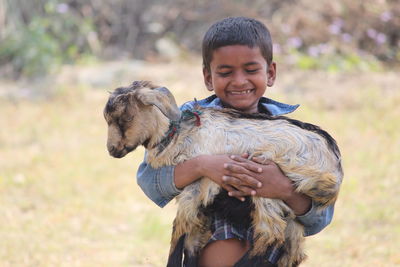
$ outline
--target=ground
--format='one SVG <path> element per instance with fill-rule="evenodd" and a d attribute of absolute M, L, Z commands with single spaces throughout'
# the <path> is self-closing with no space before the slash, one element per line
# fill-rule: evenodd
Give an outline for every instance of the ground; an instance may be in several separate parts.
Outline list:
<path fill-rule="evenodd" d="M 148 79 L 170 88 L 181 105 L 184 101 L 207 96 L 201 76 L 200 60 L 184 62 L 150 64 L 141 62 L 118 62 L 76 67 L 65 67 L 59 75 L 35 83 L 0 81 L 0 196 L 0 266 L 164 266 L 168 254 L 171 226 L 176 206 L 172 203 L 162 210 L 154 204 L 141 191 L 135 180 L 136 170 L 144 155 L 142 148 L 121 159 L 110 158 L 106 150 L 106 125 L 102 113 L 109 91 L 118 86 L 127 85 L 133 80 Z M 333 73 L 300 71 L 278 68 L 277 84 L 266 92 L 267 96 L 283 102 L 303 105 L 291 117 L 320 125 L 335 137 L 342 152 L 345 177 L 337 203 L 333 222 L 321 233 L 306 239 L 306 251 L 309 257 L 302 266 L 400 266 L 400 196 L 400 176 L 398 170 L 400 159 L 400 78 L 394 72 L 366 73 Z"/>

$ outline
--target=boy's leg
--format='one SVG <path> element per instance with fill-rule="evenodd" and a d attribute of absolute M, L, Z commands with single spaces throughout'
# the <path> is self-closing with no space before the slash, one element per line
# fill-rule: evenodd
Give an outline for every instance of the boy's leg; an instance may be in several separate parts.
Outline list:
<path fill-rule="evenodd" d="M 240 241 L 239 239 L 231 238 L 233 239 L 221 240 L 215 241 L 207 245 L 201 252 L 199 258 L 199 267 L 232 267 L 238 260 L 242 258 L 245 253 L 250 249 L 250 243 L 247 241 Z"/>

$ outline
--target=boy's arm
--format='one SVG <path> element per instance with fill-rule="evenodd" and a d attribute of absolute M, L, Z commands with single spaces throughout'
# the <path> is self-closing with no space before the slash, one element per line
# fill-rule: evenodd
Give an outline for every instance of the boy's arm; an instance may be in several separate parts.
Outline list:
<path fill-rule="evenodd" d="M 142 162 L 138 169 L 137 174 L 137 182 L 140 187 L 145 194 L 149 198 L 156 204 L 160 207 L 164 207 L 166 205 L 176 196 L 181 192 L 179 189 L 177 189 L 173 181 L 174 177 L 174 172 L 175 166 L 166 166 L 156 169 L 152 168 L 150 165 L 145 162 Z"/>
<path fill-rule="evenodd" d="M 201 155 L 178 164 L 175 169 L 174 176 L 174 181 L 177 188 L 183 188 L 201 177 L 207 177 L 229 192 L 237 190 L 230 184 L 224 181 L 224 177 L 228 176 L 230 173 L 226 166 L 235 162 L 229 155 Z M 250 195 L 252 191 L 256 192 L 252 189 L 261 186 L 260 182 L 249 175 L 245 182 L 250 186 L 243 190 L 245 194 Z M 248 171 L 252 173 L 261 171 L 261 168 L 255 165 L 248 167 Z"/>
<path fill-rule="evenodd" d="M 192 183 L 201 177 L 206 176 L 228 191 L 236 190 L 230 184 L 223 181 L 223 177 L 229 174 L 229 171 L 223 165 L 235 162 L 226 155 L 202 155 L 188 160 L 184 162 L 180 163 L 176 166 L 166 166 L 155 169 L 145 162 L 140 165 L 137 174 L 137 183 L 145 194 L 156 204 L 161 207 L 163 207 L 169 203 L 173 198 L 179 194 L 184 187 Z M 245 181 L 252 187 L 257 188 L 259 181 L 250 177 Z M 251 191 L 256 192 L 249 187 L 244 190 L 247 195 L 251 195 Z M 252 166 L 249 171 L 258 171 L 258 166 Z"/>
<path fill-rule="evenodd" d="M 316 234 L 326 227 L 328 225 L 329 225 L 332 220 L 334 212 L 334 205 L 331 205 L 326 208 L 322 210 L 317 210 L 316 206 L 314 202 L 312 202 L 312 204 L 311 208 L 306 214 L 299 216 L 297 216 L 297 220 L 304 226 L 304 236 L 308 236 Z"/>

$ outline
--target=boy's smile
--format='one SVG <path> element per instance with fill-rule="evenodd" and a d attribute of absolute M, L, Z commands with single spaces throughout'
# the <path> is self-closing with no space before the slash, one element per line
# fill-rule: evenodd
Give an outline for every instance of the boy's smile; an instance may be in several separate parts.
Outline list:
<path fill-rule="evenodd" d="M 210 72 L 204 69 L 204 77 L 206 85 L 209 90 L 214 90 L 216 95 L 220 98 L 224 106 L 236 109 L 244 112 L 253 113 L 258 112 L 258 104 L 259 100 L 263 95 L 267 86 L 272 86 L 275 79 L 275 63 L 268 65 L 265 59 L 262 55 L 258 47 L 251 48 L 245 45 L 230 45 L 218 48 L 214 51 L 210 65 Z"/>

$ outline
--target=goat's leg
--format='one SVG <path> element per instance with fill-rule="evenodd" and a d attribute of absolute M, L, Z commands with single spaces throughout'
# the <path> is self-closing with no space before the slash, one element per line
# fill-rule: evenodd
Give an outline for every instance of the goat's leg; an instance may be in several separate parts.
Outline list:
<path fill-rule="evenodd" d="M 171 249 L 173 249 L 182 235 L 190 233 L 204 223 L 200 220 L 199 213 L 199 206 L 195 205 L 195 201 L 187 201 L 184 196 L 188 192 L 182 192 L 178 200 L 179 205 L 178 206 L 177 214 L 174 221 L 173 230 L 171 240 Z"/>
<path fill-rule="evenodd" d="M 200 208 L 201 205 L 212 202 L 212 199 L 219 190 L 216 184 L 207 179 L 201 179 L 201 182 L 196 182 L 186 187 L 177 198 L 178 204 L 178 208 L 176 217 L 174 221 L 174 229 L 171 240 L 171 248 L 174 248 L 182 235 L 186 234 L 185 247 L 188 253 L 196 254 L 199 250 L 203 248 L 211 235 L 209 230 L 210 226 L 209 218 L 207 218 L 201 213 Z"/>
<path fill-rule="evenodd" d="M 278 266 L 281 267 L 292 266 L 296 266 L 300 264 L 306 257 L 304 253 L 304 240 L 305 242 L 303 226 L 301 225 L 292 218 L 287 220 L 287 226 L 285 230 L 286 239 L 283 248 L 283 253 L 281 257 L 278 262 Z"/>
<path fill-rule="evenodd" d="M 285 217 L 284 211 L 287 213 L 291 213 L 290 209 L 281 201 L 269 199 L 265 198 L 253 197 L 254 209 L 252 213 L 252 218 L 254 230 L 254 243 L 251 254 L 253 256 L 258 255 L 262 255 L 270 245 L 278 245 L 282 244 L 285 240 L 285 234 L 286 222 L 283 218 Z"/>

